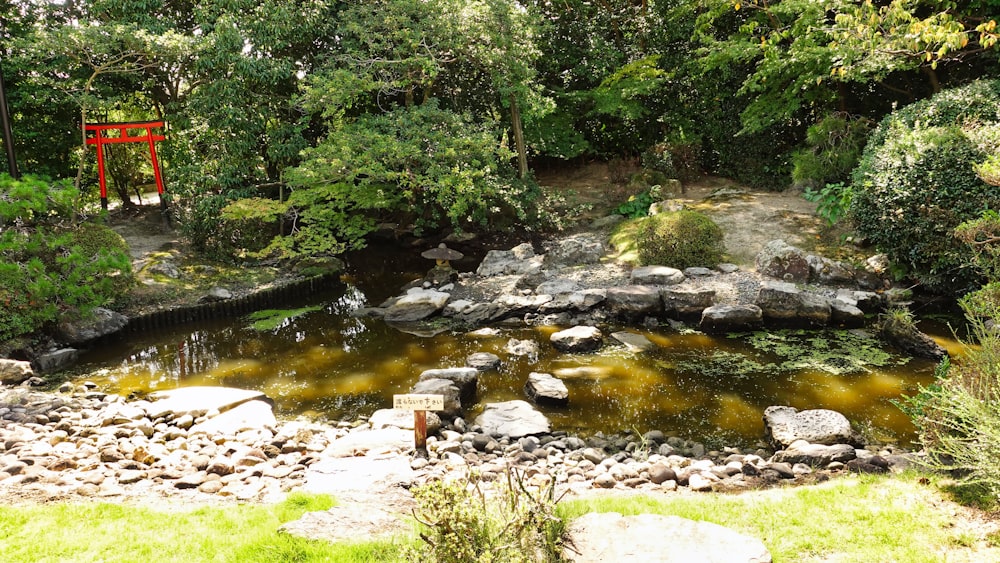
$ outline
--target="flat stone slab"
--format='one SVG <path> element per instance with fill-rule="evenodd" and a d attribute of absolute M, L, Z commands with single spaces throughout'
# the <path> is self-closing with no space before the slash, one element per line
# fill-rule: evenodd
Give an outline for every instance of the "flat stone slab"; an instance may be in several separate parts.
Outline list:
<path fill-rule="evenodd" d="M 602 563 L 624 561 L 633 561 L 671 563 L 770 563 L 772 558 L 766 546 L 758 539 L 738 533 L 728 528 L 709 522 L 689 520 L 675 516 L 644 514 L 626 517 L 618 513 L 588 513 L 570 522 L 567 531 L 570 538 L 562 554 L 567 560 L 580 563 Z"/>
<path fill-rule="evenodd" d="M 255 400 L 267 400 L 266 395 L 259 391 L 225 387 L 209 386 L 193 386 L 154 392 L 150 394 L 150 398 L 153 402 L 146 408 L 151 418 L 158 418 L 172 413 L 176 415 L 189 414 L 193 416 L 200 416 L 214 409 L 220 412 L 226 411 L 244 403 Z"/>
<path fill-rule="evenodd" d="M 519 400 L 513 400 L 505 402 L 486 404 L 482 413 L 476 418 L 475 423 L 482 426 L 484 433 L 515 438 L 530 435 L 548 433 L 550 429 L 550 423 L 546 417 L 525 401 Z"/>
<path fill-rule="evenodd" d="M 626 331 L 620 331 L 611 334 L 612 338 L 625 345 L 630 351 L 641 352 L 655 348 L 655 344 L 643 335 Z"/>
<path fill-rule="evenodd" d="M 280 526 L 278 531 L 309 540 L 334 542 L 351 541 L 370 541 L 376 539 L 388 540 L 395 536 L 406 534 L 411 530 L 411 526 L 402 515 L 385 511 L 377 507 L 353 503 L 348 505 L 336 506 L 326 511 L 306 513 L 299 519 Z"/>
<path fill-rule="evenodd" d="M 270 404 L 260 400 L 252 400 L 220 413 L 206 421 L 195 425 L 189 429 L 189 433 L 203 433 L 211 435 L 234 435 L 246 430 L 273 428 L 277 428 L 277 421 Z"/>
<path fill-rule="evenodd" d="M 335 495 L 338 499 L 362 497 L 372 494 L 385 492 L 391 489 L 411 485 L 415 478 L 415 473 L 411 468 L 407 457 L 390 454 L 349 457 L 326 457 L 308 467 L 302 488 L 305 492 Z M 412 431 L 408 435 L 412 441 Z"/>

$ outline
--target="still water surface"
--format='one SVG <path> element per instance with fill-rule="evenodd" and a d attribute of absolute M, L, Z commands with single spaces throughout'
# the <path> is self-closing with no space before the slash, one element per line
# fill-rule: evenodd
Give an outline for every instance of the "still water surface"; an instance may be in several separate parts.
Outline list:
<path fill-rule="evenodd" d="M 751 445 L 762 437 L 761 413 L 769 405 L 790 405 L 799 408 L 828 408 L 842 412 L 872 439 L 909 443 L 913 437 L 913 426 L 890 401 L 933 381 L 934 362 L 902 357 L 859 331 L 777 331 L 715 337 L 688 330 L 628 328 L 651 339 L 658 346 L 652 351 L 634 354 L 608 338 L 601 352 L 583 355 L 559 354 L 546 341 L 560 327 L 500 328 L 497 337 L 476 337 L 463 332 L 448 332 L 429 338 L 398 331 L 379 320 L 350 317 L 351 310 L 378 303 L 413 276 L 403 264 L 391 260 L 366 264 L 366 271 L 347 276 L 345 286 L 288 306 L 318 305 L 320 309 L 286 320 L 273 330 L 255 330 L 247 318 L 193 324 L 118 338 L 82 355 L 78 376 L 96 382 L 102 389 L 123 394 L 193 385 L 223 385 L 261 390 L 275 400 L 278 416 L 311 415 L 335 420 L 352 419 L 392 405 L 392 394 L 407 393 L 423 369 L 463 366 L 467 355 L 482 351 L 495 353 L 505 361 L 500 370 L 480 376 L 480 403 L 524 398 L 523 386 L 530 371 L 551 373 L 565 380 L 571 394 L 569 407 L 542 409 L 557 429 L 582 433 L 658 430 L 715 444 Z M 538 340 L 542 353 L 536 358 L 510 356 L 504 349 L 509 338 Z M 948 334 L 946 327 L 925 327 L 925 331 Z M 624 327 L 602 327 L 606 335 Z M 939 341 L 952 349 L 958 345 L 939 337 Z M 473 407 L 467 418 L 473 418 L 478 409 Z"/>

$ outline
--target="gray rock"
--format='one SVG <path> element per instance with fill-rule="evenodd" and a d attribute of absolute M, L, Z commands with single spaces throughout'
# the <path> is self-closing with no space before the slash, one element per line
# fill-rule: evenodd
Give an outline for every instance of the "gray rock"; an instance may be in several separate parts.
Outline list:
<path fill-rule="evenodd" d="M 760 308 L 764 317 L 774 319 L 786 320 L 795 318 L 802 303 L 802 292 L 792 283 L 771 280 L 767 280 L 761 283 L 756 303 Z"/>
<path fill-rule="evenodd" d="M 635 285 L 608 288 L 606 294 L 607 305 L 613 314 L 620 317 L 638 317 L 658 314 L 663 308 L 659 288 L 651 286 Z"/>
<path fill-rule="evenodd" d="M 830 285 L 853 283 L 855 278 L 853 268 L 841 262 L 832 260 L 828 258 L 811 255 L 807 255 L 807 261 L 810 267 L 810 279 L 815 283 Z"/>
<path fill-rule="evenodd" d="M 830 301 L 831 315 L 831 319 L 833 323 L 849 328 L 855 328 L 864 325 L 864 313 L 861 309 L 854 305 L 838 298 Z"/>
<path fill-rule="evenodd" d="M 397 409 L 381 409 L 376 411 L 370 416 L 368 421 L 372 428 L 377 430 L 391 427 L 404 429 L 413 430 L 415 422 L 413 411 Z M 426 426 L 428 434 L 432 434 L 438 431 L 442 425 L 441 419 L 433 412 L 427 412 L 425 415 Z"/>
<path fill-rule="evenodd" d="M 762 309 L 756 305 L 715 305 L 703 311 L 700 324 L 700 329 L 705 332 L 716 333 L 745 330 L 758 327 L 762 321 Z"/>
<path fill-rule="evenodd" d="M 271 404 L 262 400 L 252 400 L 238 405 L 206 420 L 190 427 L 189 435 L 203 433 L 211 436 L 220 435 L 235 435 L 241 432 L 252 430 L 273 429 L 278 425 Z"/>
<path fill-rule="evenodd" d="M 207 294 L 199 298 L 199 302 L 206 303 L 219 302 L 228 300 L 233 298 L 232 292 L 225 288 L 221 287 L 212 287 Z"/>
<path fill-rule="evenodd" d="M 387 321 L 410 322 L 424 319 L 433 315 L 442 310 L 450 297 L 450 294 L 431 289 L 411 288 L 406 294 L 396 299 L 385 308 L 383 318 Z"/>
<path fill-rule="evenodd" d="M 475 423 L 481 427 L 485 433 L 514 438 L 530 435 L 544 434 L 550 432 L 550 424 L 547 418 L 528 403 L 520 400 L 514 400 L 500 403 L 487 403 L 482 413 L 476 418 Z"/>
<path fill-rule="evenodd" d="M 501 365 L 501 359 L 497 355 L 486 352 L 476 352 L 466 357 L 466 365 L 475 369 L 481 372 L 497 370 Z"/>
<path fill-rule="evenodd" d="M 811 271 L 807 256 L 802 250 L 792 246 L 781 240 L 775 240 L 768 243 L 756 257 L 756 266 L 758 271 L 765 275 L 786 281 L 804 283 L 809 280 Z"/>
<path fill-rule="evenodd" d="M 578 326 L 554 333 L 550 337 L 550 341 L 556 349 L 562 352 L 571 353 L 591 352 L 600 348 L 603 342 L 603 335 L 600 330 L 595 327 L 589 326 Z"/>
<path fill-rule="evenodd" d="M 681 283 L 686 279 L 684 274 L 679 270 L 665 266 L 644 266 L 633 269 L 631 273 L 631 279 L 633 284 L 641 286 L 646 285 L 675 285 Z"/>
<path fill-rule="evenodd" d="M 476 273 L 480 276 L 487 277 L 499 275 L 523 275 L 541 271 L 543 256 L 536 256 L 530 243 L 524 243 L 509 250 L 490 250 L 478 267 Z"/>
<path fill-rule="evenodd" d="M 857 457 L 854 446 L 847 444 L 826 445 L 809 443 L 804 440 L 796 440 L 785 449 L 775 453 L 770 461 L 794 464 L 801 463 L 811 466 L 825 466 L 833 462 L 845 463 Z"/>
<path fill-rule="evenodd" d="M 549 269 L 568 266 L 576 266 L 586 264 L 597 264 L 607 252 L 604 242 L 604 237 L 594 233 L 581 233 L 546 243 L 546 252 L 543 263 L 544 267 Z"/>
<path fill-rule="evenodd" d="M 438 412 L 439 416 L 450 418 L 460 415 L 462 409 L 461 392 L 458 386 L 452 381 L 444 379 L 424 379 L 417 382 L 411 389 L 411 393 L 418 394 L 423 394 L 440 395 L 444 396 L 444 409 Z"/>
<path fill-rule="evenodd" d="M 183 274 L 176 264 L 168 260 L 162 260 L 151 264 L 144 269 L 145 273 L 160 275 L 173 279 L 180 279 Z"/>
<path fill-rule="evenodd" d="M 526 356 L 533 361 L 538 357 L 540 350 L 538 343 L 532 340 L 521 340 L 512 338 L 507 343 L 505 349 L 509 354 L 516 356 Z"/>
<path fill-rule="evenodd" d="M 624 344 L 630 351 L 637 352 L 641 352 L 656 348 L 656 345 L 643 335 L 625 331 L 620 331 L 611 334 L 612 338 Z"/>
<path fill-rule="evenodd" d="M 34 374 L 32 367 L 30 362 L 10 359 L 0 359 L 0 384 L 9 385 L 17 385 L 31 378 Z"/>
<path fill-rule="evenodd" d="M 687 277 L 691 278 L 704 277 L 709 277 L 717 274 L 716 272 L 709 268 L 705 267 L 691 267 L 683 269 L 683 274 Z"/>
<path fill-rule="evenodd" d="M 723 274 L 727 274 L 734 273 L 741 270 L 738 265 L 730 263 L 721 263 L 716 266 L 716 269 Z"/>
<path fill-rule="evenodd" d="M 166 417 L 178 417 L 184 414 L 189 414 L 196 417 L 201 416 L 210 411 L 223 412 L 246 402 L 257 400 L 269 401 L 263 393 L 256 391 L 224 387 L 202 386 L 189 386 L 170 390 L 158 391 L 148 394 L 153 403 L 145 405 L 145 410 L 151 419 Z"/>
<path fill-rule="evenodd" d="M 763 416 L 766 437 L 777 447 L 787 447 L 797 440 L 804 440 L 809 443 L 829 445 L 840 444 L 858 445 L 861 440 L 853 431 L 849 421 L 839 412 L 825 409 L 816 409 L 801 411 L 789 406 L 771 406 L 766 409 Z"/>
<path fill-rule="evenodd" d="M 479 371 L 471 367 L 436 369 L 426 370 L 419 375 L 418 381 L 430 379 L 443 379 L 451 381 L 459 388 L 462 403 L 472 405 L 475 401 L 478 390 L 478 383 Z"/>
<path fill-rule="evenodd" d="M 650 514 L 626 516 L 613 512 L 591 512 L 570 522 L 567 528 L 568 539 L 562 555 L 568 560 L 580 563 L 601 563 L 625 561 L 635 561 L 673 563 L 768 563 L 772 561 L 770 553 L 761 541 L 710 522 L 689 520 L 680 517 Z"/>
<path fill-rule="evenodd" d="M 832 307 L 829 299 L 824 296 L 818 294 L 805 292 L 801 296 L 801 301 L 798 312 L 798 317 L 802 320 L 817 326 L 824 326 L 829 323 L 832 313 Z"/>
<path fill-rule="evenodd" d="M 525 387 L 525 391 L 529 398 L 539 404 L 558 404 L 562 405 L 568 403 L 568 389 L 563 381 L 547 373 L 533 372 L 529 374 Z"/>
<path fill-rule="evenodd" d="M 713 305 L 716 295 L 715 290 L 706 288 L 669 287 L 661 290 L 660 294 L 663 304 L 664 311 L 668 314 L 674 314 L 680 316 L 700 315 L 705 309 Z"/>
<path fill-rule="evenodd" d="M 128 323 L 128 318 L 119 313 L 102 308 L 95 308 L 88 319 L 77 321 L 69 321 L 58 324 L 57 337 L 62 341 L 72 345 L 82 344 L 119 331 Z"/>
<path fill-rule="evenodd" d="M 677 477 L 673 469 L 667 465 L 662 463 L 656 463 L 649 468 L 649 480 L 655 484 L 661 484 L 667 481 L 676 481 Z"/>
<path fill-rule="evenodd" d="M 588 311 L 607 300 L 607 290 L 602 288 L 591 289 L 587 289 L 570 294 L 569 299 L 570 304 L 577 310 L 583 312 Z"/>

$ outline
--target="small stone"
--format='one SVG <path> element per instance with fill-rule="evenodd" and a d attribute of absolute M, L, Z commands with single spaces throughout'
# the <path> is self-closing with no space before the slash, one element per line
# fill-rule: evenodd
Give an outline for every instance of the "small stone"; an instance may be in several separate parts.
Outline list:
<path fill-rule="evenodd" d="M 593 486 L 599 488 L 612 488 L 616 485 L 616 481 L 613 476 L 607 473 L 602 473 L 593 478 Z"/>

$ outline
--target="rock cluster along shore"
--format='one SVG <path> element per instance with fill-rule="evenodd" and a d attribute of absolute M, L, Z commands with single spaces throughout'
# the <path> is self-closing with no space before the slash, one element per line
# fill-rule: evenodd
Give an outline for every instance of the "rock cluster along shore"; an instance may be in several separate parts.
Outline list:
<path fill-rule="evenodd" d="M 734 264 L 688 268 L 682 271 L 665 265 L 630 268 L 612 258 L 602 232 L 575 235 L 545 243 L 545 253 L 537 255 L 529 242 L 504 251 L 490 251 L 474 273 L 455 274 L 452 280 L 421 280 L 406 288 L 404 293 L 373 308 L 362 309 L 356 314 L 376 316 L 403 327 L 434 317 L 469 326 L 518 321 L 531 325 L 593 325 L 615 321 L 644 322 L 672 319 L 695 323 L 705 332 L 741 331 L 768 325 L 861 326 L 867 313 L 881 310 L 893 302 L 903 300 L 901 292 L 885 289 L 886 282 L 874 272 L 806 253 L 779 240 L 771 241 L 756 258 L 756 271 L 744 271 Z"/>
<path fill-rule="evenodd" d="M 235 389 L 196 387 L 165 392 L 149 400 L 127 401 L 121 397 L 67 384 L 60 393 L 44 393 L 21 387 L 0 389 L 0 498 L 6 501 L 93 497 L 113 499 L 155 495 L 203 501 L 218 500 L 254 501 L 275 499 L 285 492 L 299 489 L 351 496 L 351 487 L 370 495 L 403 490 L 430 479 L 463 476 L 473 467 L 485 481 L 500 479 L 509 468 L 518 468 L 529 484 L 552 483 L 571 490 L 622 489 L 665 491 L 686 488 L 695 491 L 744 488 L 805 478 L 817 471 L 883 471 L 906 460 L 890 450 L 863 449 L 844 418 L 830 411 L 796 411 L 787 407 L 769 409 L 771 435 L 779 449 L 705 451 L 704 445 L 654 431 L 641 435 L 575 437 L 559 431 L 514 437 L 488 432 L 457 417 L 428 438 L 428 457 L 413 456 L 412 415 L 406 411 L 376 411 L 369 421 L 332 424 L 275 420 L 269 402 L 259 393 Z"/>

